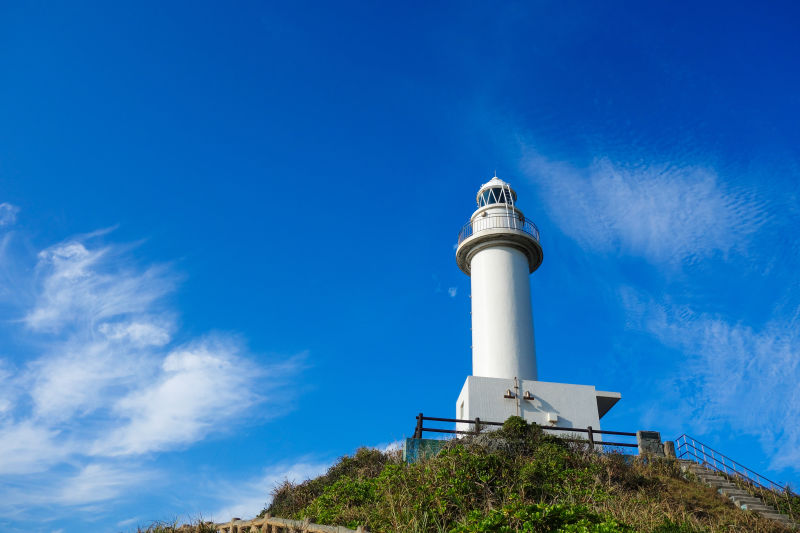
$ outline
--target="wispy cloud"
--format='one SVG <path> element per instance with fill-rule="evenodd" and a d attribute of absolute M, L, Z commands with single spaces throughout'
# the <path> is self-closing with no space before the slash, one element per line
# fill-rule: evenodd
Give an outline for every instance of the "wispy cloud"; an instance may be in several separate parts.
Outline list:
<path fill-rule="evenodd" d="M 301 460 L 291 464 L 278 464 L 264 469 L 261 474 L 248 480 L 240 481 L 233 483 L 222 482 L 215 485 L 218 490 L 218 499 L 224 503 L 208 517 L 211 519 L 222 521 L 235 517 L 246 519 L 254 517 L 271 501 L 270 493 L 274 488 L 285 480 L 296 483 L 319 476 L 325 472 L 330 466 L 331 462 L 307 461 Z"/>
<path fill-rule="evenodd" d="M 266 376 L 276 389 L 301 368 L 301 358 L 289 358 L 266 365 L 249 353 L 240 338 L 218 332 L 175 343 L 176 315 L 166 297 L 175 289 L 179 278 L 168 265 L 137 265 L 129 247 L 104 243 L 107 231 L 70 239 L 37 254 L 33 279 L 7 279 L 32 289 L 17 311 L 23 319 L 8 323 L 29 345 L 30 357 L 16 360 L 0 357 L 0 498 L 15 505 L 0 505 L 0 514 L 6 515 L 43 505 L 78 508 L 113 499 L 156 475 L 145 463 L 152 453 L 186 447 L 204 439 L 211 431 L 222 433 L 236 427 L 245 418 L 263 420 L 263 416 L 253 416 L 252 407 L 266 403 L 280 408 L 279 394 L 271 394 L 272 389 L 253 385 Z M 25 258 L 6 255 L 4 260 L 22 262 Z M 8 269 L 18 276 L 25 268 Z"/>
<path fill-rule="evenodd" d="M 17 422 L 7 419 L 0 424 L 0 474 L 4 475 L 33 473 L 47 470 L 53 465 L 63 461 L 74 452 L 74 444 L 59 438 L 62 432 L 58 429 L 47 424 L 38 423 L 32 420 L 24 420 Z"/>
<path fill-rule="evenodd" d="M 800 349 L 798 287 L 792 272 L 800 265 L 796 241 L 785 237 L 794 234 L 795 221 L 787 224 L 786 209 L 775 208 L 786 203 L 770 183 L 762 187 L 737 185 L 735 178 L 721 175 L 710 166 L 683 164 L 658 164 L 637 159 L 635 164 L 598 158 L 585 167 L 551 160 L 530 151 L 522 163 L 555 225 L 587 252 L 605 263 L 603 282 L 625 314 L 627 329 L 646 333 L 650 349 L 658 351 L 666 347 L 675 359 L 675 373 L 660 377 L 667 393 L 681 400 L 665 402 L 676 407 L 672 419 L 681 421 L 681 429 L 701 432 L 726 428 L 735 433 L 760 436 L 764 450 L 773 457 L 772 468 L 796 468 L 800 461 L 800 429 L 794 429 L 800 413 Z M 633 276 L 613 266 L 625 257 L 643 260 L 653 266 L 653 272 L 682 270 L 683 276 Z M 764 274 L 783 268 L 786 281 L 774 292 L 785 300 L 777 303 L 758 294 L 747 295 L 749 285 L 770 286 Z M 731 287 L 738 287 L 735 297 L 728 297 Z"/>
<path fill-rule="evenodd" d="M 165 265 L 158 265 L 139 270 L 127 264 L 126 248 L 110 246 L 87 247 L 87 243 L 79 240 L 72 240 L 49 248 L 39 253 L 36 274 L 39 281 L 34 306 L 25 316 L 25 322 L 32 330 L 57 333 L 65 329 L 82 329 L 82 333 L 94 333 L 94 328 L 111 319 L 123 319 L 132 315 L 144 315 L 159 303 L 164 296 L 174 290 L 177 280 Z M 110 323 L 106 328 L 114 327 Z"/>
<path fill-rule="evenodd" d="M 377 444 L 373 448 L 385 453 L 393 453 L 402 450 L 404 443 L 402 440 L 396 440 L 398 441 L 386 442 Z"/>
<path fill-rule="evenodd" d="M 0 227 L 10 226 L 16 223 L 17 213 L 18 215 L 20 208 L 9 203 L 4 202 L 0 204 Z"/>
<path fill-rule="evenodd" d="M 604 253 L 623 253 L 638 256 L 658 265 L 675 265 L 694 262 L 718 254 L 725 256 L 734 251 L 745 253 L 751 237 L 769 219 L 769 213 L 763 201 L 751 190 L 733 187 L 723 183 L 712 169 L 703 167 L 648 164 L 629 165 L 598 158 L 586 168 L 579 168 L 567 163 L 551 161 L 538 154 L 530 153 L 523 163 L 526 172 L 538 187 L 547 209 L 560 229 L 576 240 L 582 247 Z"/>
<path fill-rule="evenodd" d="M 450 298 L 455 298 L 457 294 L 458 288 L 456 287 L 449 287 L 447 292 Z"/>
<path fill-rule="evenodd" d="M 49 499 L 53 503 L 68 505 L 81 505 L 115 499 L 132 486 L 136 486 L 153 479 L 156 474 L 142 469 L 131 469 L 113 465 L 90 463 L 83 467 L 74 475 L 66 478 Z"/>
<path fill-rule="evenodd" d="M 0 501 L 0 516 L 7 517 L 21 516 L 28 513 L 32 507 L 48 508 L 49 513 L 39 521 L 51 521 L 57 517 L 59 506 L 68 509 L 82 508 L 97 513 L 96 504 L 116 499 L 132 489 L 153 481 L 160 476 L 157 472 L 143 467 L 133 468 L 129 465 L 117 465 L 100 462 L 92 462 L 77 468 L 68 466 L 45 474 L 16 477 L 5 476 L 0 483 L 2 494 Z"/>
<path fill-rule="evenodd" d="M 173 350 L 163 360 L 159 373 L 151 382 L 118 399 L 113 408 L 114 413 L 127 423 L 113 431 L 110 435 L 101 437 L 93 449 L 94 453 L 106 455 L 136 454 L 165 449 L 199 440 L 216 425 L 232 421 L 252 406 L 264 400 L 249 387 L 258 376 L 268 372 L 239 356 L 239 347 L 229 340 L 210 338 Z M 272 378 L 281 376 L 272 371 Z"/>
<path fill-rule="evenodd" d="M 726 427 L 736 432 L 759 435 L 763 446 L 773 457 L 772 468 L 796 468 L 800 462 L 800 430 L 795 423 L 800 416 L 800 341 L 800 307 L 791 320 L 774 320 L 759 328 L 737 323 L 730 323 L 726 318 L 709 313 L 697 312 L 688 306 L 659 303 L 642 294 L 628 292 L 622 299 L 628 307 L 632 326 L 648 332 L 668 346 L 678 349 L 688 357 L 681 366 L 682 373 L 671 379 L 671 388 L 683 397 L 681 419 L 689 421 L 702 432 Z"/>

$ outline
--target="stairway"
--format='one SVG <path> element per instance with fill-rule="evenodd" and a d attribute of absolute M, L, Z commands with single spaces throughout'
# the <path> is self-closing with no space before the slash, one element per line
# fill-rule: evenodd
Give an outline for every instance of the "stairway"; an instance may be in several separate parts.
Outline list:
<path fill-rule="evenodd" d="M 704 483 L 716 489 L 721 494 L 729 498 L 737 506 L 744 510 L 754 511 L 766 518 L 773 520 L 790 529 L 797 530 L 800 525 L 788 516 L 780 513 L 771 506 L 763 502 L 760 498 L 753 496 L 746 491 L 716 472 L 693 461 L 687 460 L 679 460 L 682 470 L 693 474 Z"/>

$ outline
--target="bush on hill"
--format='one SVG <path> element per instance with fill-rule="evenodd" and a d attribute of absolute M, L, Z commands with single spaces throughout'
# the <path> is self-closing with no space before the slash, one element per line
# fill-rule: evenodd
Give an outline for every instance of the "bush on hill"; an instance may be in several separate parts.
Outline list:
<path fill-rule="evenodd" d="M 519 417 L 511 417 L 500 430 L 450 442 L 438 456 L 408 466 L 396 454 L 386 454 L 373 449 L 361 449 L 352 457 L 344 457 L 322 477 L 299 484 L 285 482 L 274 490 L 272 504 L 262 512 L 287 518 L 308 519 L 315 523 L 351 526 L 364 525 L 374 532 L 442 532 L 463 533 L 494 532 L 670 533 L 727 532 L 769 533 L 786 531 L 778 524 L 737 508 L 710 488 L 685 478 L 676 460 L 646 460 L 613 453 L 595 453 L 580 444 L 543 434 L 537 426 L 531 426 Z"/>

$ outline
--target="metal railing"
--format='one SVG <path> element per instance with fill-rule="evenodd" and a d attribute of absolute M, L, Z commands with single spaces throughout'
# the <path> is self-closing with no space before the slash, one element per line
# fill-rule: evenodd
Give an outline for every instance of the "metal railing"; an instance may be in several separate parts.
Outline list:
<path fill-rule="evenodd" d="M 488 230 L 497 229 L 511 229 L 521 231 L 531 236 L 538 242 L 539 240 L 539 231 L 536 225 L 518 214 L 514 213 L 510 213 L 507 215 L 496 215 L 482 216 L 478 217 L 464 225 L 459 233 L 458 240 L 459 245 L 466 239 L 477 233 Z"/>
<path fill-rule="evenodd" d="M 483 421 L 479 418 L 471 419 L 456 419 L 433 417 L 427 417 L 420 413 L 416 417 L 417 421 L 413 438 L 421 438 L 424 431 L 438 433 L 455 434 L 478 435 L 481 431 L 483 426 L 503 426 L 503 422 L 495 422 Z M 587 439 L 564 438 L 564 440 L 576 442 L 588 442 L 591 449 L 595 449 L 595 445 L 610 446 L 633 447 L 638 447 L 638 443 L 626 443 L 602 441 L 595 441 L 594 434 L 636 437 L 638 435 L 634 432 L 626 432 L 602 430 L 598 430 L 594 429 L 590 426 L 586 428 L 572 428 L 541 426 L 540 424 L 539 428 L 546 431 L 554 431 L 582 433 L 587 433 Z M 471 424 L 475 427 L 470 431 L 424 427 L 424 421 L 430 421 Z"/>
<path fill-rule="evenodd" d="M 785 493 L 795 496 L 799 496 L 790 490 L 787 485 L 774 482 L 691 437 L 684 434 L 675 439 L 676 447 L 676 455 L 678 459 L 689 459 L 707 467 L 730 476 L 737 477 L 757 487 L 775 492 Z"/>

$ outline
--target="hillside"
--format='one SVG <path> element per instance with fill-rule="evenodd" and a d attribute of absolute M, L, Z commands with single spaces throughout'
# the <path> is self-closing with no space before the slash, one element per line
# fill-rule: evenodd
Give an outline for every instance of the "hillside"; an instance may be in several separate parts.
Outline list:
<path fill-rule="evenodd" d="M 648 461 L 615 453 L 591 453 L 582 446 L 549 436 L 514 416 L 498 431 L 451 442 L 439 456 L 411 465 L 404 464 L 397 453 L 388 454 L 372 449 L 360 449 L 354 456 L 341 458 L 324 476 L 298 484 L 286 482 L 274 490 L 272 503 L 262 514 L 309 520 L 314 523 L 350 526 L 363 525 L 376 532 L 447 532 L 460 533 L 485 532 L 644 532 L 648 533 L 731 532 L 763 533 L 788 531 L 777 523 L 740 509 L 681 469 L 677 460 L 665 459 Z"/>

